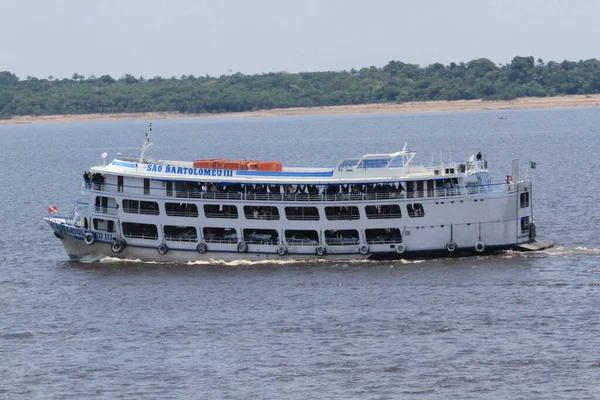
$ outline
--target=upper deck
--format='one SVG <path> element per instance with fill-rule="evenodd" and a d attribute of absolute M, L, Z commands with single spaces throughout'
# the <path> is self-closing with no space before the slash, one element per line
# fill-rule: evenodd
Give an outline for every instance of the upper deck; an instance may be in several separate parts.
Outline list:
<path fill-rule="evenodd" d="M 130 157 L 115 159 L 107 165 L 94 167 L 90 170 L 95 173 L 162 180 L 277 184 L 361 184 L 432 179 L 463 178 L 476 173 L 487 173 L 487 161 L 467 161 L 463 163 L 446 163 L 426 166 L 410 164 L 416 153 L 405 149 L 399 152 L 386 154 L 368 154 L 361 157 L 344 160 L 335 168 L 284 167 L 279 171 L 266 171 L 246 169 L 211 168 L 196 168 L 194 162 L 184 161 L 138 159 Z"/>

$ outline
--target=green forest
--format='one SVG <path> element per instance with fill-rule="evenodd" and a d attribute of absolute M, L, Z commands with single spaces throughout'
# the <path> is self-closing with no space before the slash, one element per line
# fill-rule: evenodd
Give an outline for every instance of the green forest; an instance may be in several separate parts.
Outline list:
<path fill-rule="evenodd" d="M 128 74 L 117 79 L 108 75 L 87 77 L 76 73 L 69 79 L 19 77 L 8 71 L 0 72 L 0 118 L 7 119 L 13 116 L 152 112 L 207 113 L 221 113 L 281 108 L 449 100 L 475 99 L 492 100 L 510 100 L 522 97 L 541 97 L 576 94 L 600 94 L 600 61 L 596 59 L 557 62 L 517 56 L 509 64 L 497 64 L 485 58 L 446 65 L 436 63 L 424 67 L 392 60 L 382 68 L 371 66 L 359 70 L 293 73 L 279 72 L 251 75 L 237 73 L 218 77 L 186 75 L 167 78 L 160 77 L 146 78 Z"/>

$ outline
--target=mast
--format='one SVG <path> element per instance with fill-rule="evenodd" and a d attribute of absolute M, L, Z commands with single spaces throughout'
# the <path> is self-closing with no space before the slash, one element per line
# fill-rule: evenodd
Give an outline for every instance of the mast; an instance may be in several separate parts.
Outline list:
<path fill-rule="evenodd" d="M 144 155 L 146 150 L 154 144 L 150 141 L 150 136 L 152 132 L 152 124 L 150 121 L 149 126 L 149 128 L 145 135 L 145 140 L 142 146 L 141 155 L 140 153 L 139 163 L 143 163 Z"/>

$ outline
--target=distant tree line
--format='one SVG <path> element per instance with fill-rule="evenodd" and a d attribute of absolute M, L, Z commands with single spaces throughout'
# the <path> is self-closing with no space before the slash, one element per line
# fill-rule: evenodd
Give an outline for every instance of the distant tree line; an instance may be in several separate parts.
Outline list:
<path fill-rule="evenodd" d="M 22 115 L 43 115 L 152 112 L 205 113 L 237 112 L 276 108 L 305 107 L 381 103 L 396 103 L 439 100 L 483 99 L 488 100 L 509 100 L 521 97 L 540 97 L 575 94 L 600 94 L 600 61 L 596 59 L 557 62 L 517 56 L 510 63 L 497 65 L 486 58 L 446 65 L 437 63 L 424 67 L 392 60 L 382 68 L 372 67 L 340 72 L 272 73 L 256 75 L 231 74 L 218 77 L 186 75 L 168 78 L 156 77 L 150 79 L 138 78 L 128 74 L 117 80 L 108 75 L 88 77 L 75 73 L 71 79 L 37 78 L 28 76 L 24 80 L 9 71 L 0 72 L 0 118 Z"/>

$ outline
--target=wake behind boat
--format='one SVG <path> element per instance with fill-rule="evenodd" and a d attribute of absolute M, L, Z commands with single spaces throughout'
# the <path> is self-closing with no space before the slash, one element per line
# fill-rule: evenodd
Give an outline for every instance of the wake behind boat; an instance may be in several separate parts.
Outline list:
<path fill-rule="evenodd" d="M 151 124 L 139 157 L 121 157 L 85 172 L 79 196 L 69 216 L 57 216 L 50 208 L 46 220 L 72 259 L 107 256 L 150 261 L 176 261 L 292 258 L 368 259 L 484 252 L 506 249 L 538 250 L 552 246 L 536 240 L 536 227 L 533 221 L 533 195 L 531 179 L 518 179 L 518 167 L 513 166 L 514 182 L 492 183 L 486 162 L 478 153 L 462 163 L 443 163 L 427 166 L 412 165 L 416 153 L 405 148 L 395 153 L 371 154 L 343 160 L 334 168 L 289 168 L 276 161 L 204 159 L 191 162 L 146 159 L 144 153 L 150 145 Z"/>

